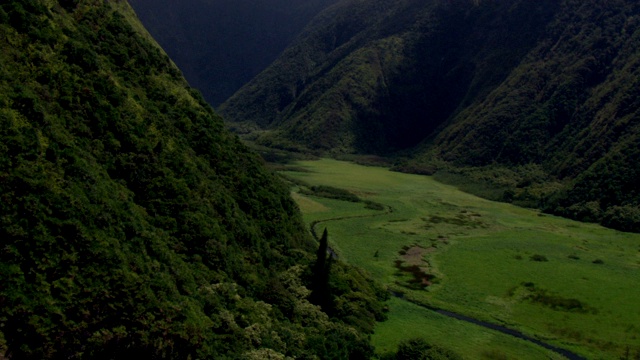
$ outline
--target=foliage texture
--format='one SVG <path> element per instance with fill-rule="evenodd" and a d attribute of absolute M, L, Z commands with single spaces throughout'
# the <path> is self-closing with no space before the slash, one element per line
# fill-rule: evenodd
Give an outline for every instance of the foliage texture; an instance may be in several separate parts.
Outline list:
<path fill-rule="evenodd" d="M 263 167 L 261 160 L 225 130 L 222 122 L 197 92 L 188 87 L 178 70 L 144 30 L 125 1 L 90 1 L 8 0 L 0 6 L 0 356 L 19 359 L 82 358 L 111 359 L 135 356 L 150 358 L 282 359 L 286 357 L 314 359 L 368 358 L 372 351 L 365 333 L 371 332 L 378 307 L 375 286 L 350 267 L 336 266 L 337 279 L 359 278 L 360 310 L 355 319 L 337 320 L 310 303 L 306 283 L 314 249 L 287 188 Z M 349 286 L 335 297 L 354 295 Z"/>

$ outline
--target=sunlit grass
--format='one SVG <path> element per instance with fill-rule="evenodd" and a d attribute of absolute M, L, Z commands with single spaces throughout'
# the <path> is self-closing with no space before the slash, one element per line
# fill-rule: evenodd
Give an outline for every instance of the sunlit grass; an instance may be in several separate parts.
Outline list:
<path fill-rule="evenodd" d="M 408 338 L 420 337 L 425 339 L 429 342 L 453 349 L 466 359 L 507 359 L 530 360 L 543 359 L 563 359 L 563 357 L 538 346 L 513 337 L 447 317 L 400 299 L 392 298 L 389 302 L 390 311 L 388 320 L 378 326 L 377 330 L 372 339 L 378 353 L 386 353 L 395 351 L 399 342 Z"/>
<path fill-rule="evenodd" d="M 391 288 L 405 292 L 412 299 L 486 320 L 504 324 L 591 358 L 620 358 L 629 348 L 632 355 L 640 349 L 640 288 L 640 235 L 624 233 L 538 213 L 534 211 L 478 198 L 424 176 L 395 173 L 382 168 L 361 166 L 333 160 L 296 162 L 308 172 L 287 172 L 288 176 L 305 181 L 311 185 L 326 185 L 348 190 L 362 198 L 378 202 L 391 207 L 391 212 L 364 209 L 364 204 L 295 195 L 307 222 L 328 220 L 318 225 L 329 229 L 330 243 L 345 261 L 365 268 L 377 279 Z M 407 245 L 431 249 L 424 256 L 422 268 L 435 278 L 424 291 L 407 286 L 408 274 L 399 274 L 394 261 L 401 259 L 400 253 Z M 399 307 L 386 323 L 380 324 L 374 342 L 384 348 L 398 343 L 379 334 L 396 333 L 397 320 L 407 316 L 407 307 Z M 506 351 L 496 338 L 484 343 L 484 351 Z M 469 324 L 458 324 L 460 331 L 482 331 Z M 520 345 L 511 342 L 506 353 L 512 354 Z M 464 348 L 463 339 L 458 344 L 450 343 L 452 347 Z"/>

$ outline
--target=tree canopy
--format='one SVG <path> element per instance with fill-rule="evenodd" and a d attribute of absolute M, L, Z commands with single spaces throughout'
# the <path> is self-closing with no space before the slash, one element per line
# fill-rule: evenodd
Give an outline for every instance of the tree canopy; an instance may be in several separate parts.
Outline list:
<path fill-rule="evenodd" d="M 287 188 L 264 167 L 261 160 L 225 130 L 222 120 L 184 80 L 179 71 L 145 31 L 125 1 L 79 1 L 9 0 L 0 4 L 0 312 L 0 356 L 19 359 L 82 358 L 111 359 L 126 357 L 246 359 L 295 357 L 336 359 L 351 354 L 367 359 L 372 353 L 366 333 L 371 331 L 379 307 L 374 283 L 362 279 L 358 292 L 364 294 L 358 319 L 330 317 L 308 301 L 309 266 L 313 260 L 314 245 Z M 338 278 L 359 276 L 356 270 L 342 266 Z M 336 296 L 349 296 L 350 287 Z"/>

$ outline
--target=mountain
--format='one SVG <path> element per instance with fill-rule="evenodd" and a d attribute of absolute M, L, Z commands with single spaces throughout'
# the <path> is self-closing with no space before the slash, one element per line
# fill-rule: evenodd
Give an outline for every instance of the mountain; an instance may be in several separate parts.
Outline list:
<path fill-rule="evenodd" d="M 112 359 L 130 357 L 174 359 L 197 358 L 237 359 L 330 358 L 367 358 L 373 353 L 367 338 L 376 320 L 384 317 L 378 299 L 383 293 L 362 272 L 335 261 L 327 285 L 336 304 L 326 311 L 308 301 L 316 248 L 286 187 L 224 125 L 198 92 L 189 87 L 177 68 L 143 28 L 126 1 L 8 0 L 0 4 L 0 297 L 0 358 L 21 359 L 83 358 Z"/>
<path fill-rule="evenodd" d="M 275 131 L 274 141 L 288 140 L 311 149 L 386 153 L 415 146 L 442 124 L 457 109 L 492 86 L 496 86 L 534 45 L 539 35 L 550 20 L 557 2 L 490 2 L 477 6 L 465 1 L 452 2 L 407 0 L 399 1 L 357 1 L 345 0 L 321 14 L 307 28 L 299 40 L 293 45 L 271 66 L 221 106 L 220 111 L 232 122 L 249 121 Z"/>
<path fill-rule="evenodd" d="M 281 53 L 313 16 L 336 0 L 196 0 L 175 1 L 167 0 L 131 0 L 130 2 L 145 26 L 183 72 L 190 84 L 201 91 L 208 102 L 216 107 L 247 82 L 270 64 Z"/>
<path fill-rule="evenodd" d="M 484 183 L 501 189 L 496 199 L 513 201 L 582 220 L 597 221 L 624 230 L 640 231 L 640 169 L 637 164 L 640 135 L 637 98 L 640 22 L 640 5 L 632 1 L 492 1 L 342 0 L 316 17 L 289 48 L 271 65 L 218 108 L 234 130 L 263 145 L 297 151 L 330 154 L 351 153 L 393 155 L 402 154 L 410 159 L 396 167 L 404 171 L 439 172 L 466 178 L 463 182 Z"/>

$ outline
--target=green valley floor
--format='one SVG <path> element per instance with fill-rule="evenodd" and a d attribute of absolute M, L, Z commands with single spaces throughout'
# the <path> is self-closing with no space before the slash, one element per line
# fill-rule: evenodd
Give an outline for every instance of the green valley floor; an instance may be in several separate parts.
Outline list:
<path fill-rule="evenodd" d="M 516 338 L 438 314 L 420 305 L 447 310 L 508 327 L 590 359 L 636 359 L 640 351 L 640 235 L 610 230 L 597 225 L 577 222 L 506 204 L 484 200 L 438 182 L 429 177 L 392 172 L 384 168 L 363 166 L 341 161 L 325 160 L 296 162 L 281 174 L 293 183 L 292 192 L 308 224 L 314 224 L 316 230 L 328 229 L 330 246 L 343 261 L 362 267 L 391 291 L 403 296 L 389 300 L 389 319 L 378 325 L 373 341 L 379 353 L 394 351 L 401 340 L 418 336 L 447 347 L 470 359 L 518 359 L 563 358 L 558 354 Z M 345 201 L 316 194 L 311 190 L 316 185 L 346 190 L 360 198 L 363 202 Z"/>

